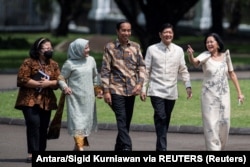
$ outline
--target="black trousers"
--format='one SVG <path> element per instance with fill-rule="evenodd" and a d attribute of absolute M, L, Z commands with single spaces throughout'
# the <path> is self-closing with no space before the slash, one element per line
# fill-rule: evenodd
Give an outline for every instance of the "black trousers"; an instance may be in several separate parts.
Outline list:
<path fill-rule="evenodd" d="M 28 153 L 31 154 L 32 154 L 33 151 L 45 151 L 47 144 L 47 132 L 50 120 L 51 115 L 51 111 L 47 111 L 43 110 L 36 106 L 34 107 L 24 107 L 23 110 L 23 114 L 25 119 L 26 127 L 26 133 L 27 141 Z"/>
<path fill-rule="evenodd" d="M 154 109 L 154 121 L 157 139 L 156 144 L 156 151 L 166 151 L 167 149 L 167 134 L 171 117 L 171 114 L 175 104 L 175 100 L 169 100 L 154 96 L 151 96 L 150 99 L 151 99 L 151 103 Z"/>
<path fill-rule="evenodd" d="M 122 96 L 114 94 L 112 94 L 112 104 L 111 108 L 112 108 L 115 114 L 116 118 L 117 126 L 118 130 L 117 139 L 116 137 L 115 151 L 131 151 L 132 149 L 132 142 L 129 134 L 131 119 L 132 119 L 134 104 L 135 100 L 135 96 Z"/>

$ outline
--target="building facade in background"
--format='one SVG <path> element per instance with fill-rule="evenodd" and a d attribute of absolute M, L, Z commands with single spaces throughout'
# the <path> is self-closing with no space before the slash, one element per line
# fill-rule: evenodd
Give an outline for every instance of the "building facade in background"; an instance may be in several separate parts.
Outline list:
<path fill-rule="evenodd" d="M 52 30 L 56 28 L 59 24 L 60 12 L 60 7 L 57 3 L 57 1 L 52 1 L 51 7 L 53 8 L 52 12 L 42 13 L 37 5 L 34 0 L 0 0 L 0 31 L 43 31 Z M 70 31 L 77 31 L 89 33 L 108 34 L 113 34 L 116 21 L 120 19 L 125 18 L 122 14 L 114 1 L 115 0 L 92 0 L 91 4 L 91 8 L 88 12 L 87 16 L 87 20 L 83 20 L 83 25 L 78 25 L 72 21 L 69 26 Z M 211 24 L 211 9 L 209 0 L 200 0 L 195 6 L 195 7 L 191 9 L 187 15 L 192 15 L 190 20 L 183 20 L 179 22 L 179 25 L 188 26 L 198 29 L 202 30 L 206 30 L 210 28 Z M 139 24 L 145 24 L 143 13 L 139 14 L 137 19 Z M 226 23 L 225 26 L 229 26 Z"/>
<path fill-rule="evenodd" d="M 26 30 L 35 31 L 40 30 L 47 29 L 50 21 L 49 16 L 50 15 L 46 16 L 41 15 L 37 9 L 37 5 L 35 4 L 33 0 L 0 0 L 0 30 L 3 31 L 10 31 L 21 30 L 19 31 Z"/>

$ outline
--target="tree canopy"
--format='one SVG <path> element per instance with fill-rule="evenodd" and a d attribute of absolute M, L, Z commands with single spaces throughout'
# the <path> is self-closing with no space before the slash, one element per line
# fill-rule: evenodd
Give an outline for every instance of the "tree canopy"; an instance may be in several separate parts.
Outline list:
<path fill-rule="evenodd" d="M 199 0 L 132 0 L 114 0 L 118 7 L 126 18 L 131 22 L 133 30 L 134 35 L 139 39 L 143 52 L 144 52 L 149 45 L 154 43 L 159 42 L 158 28 L 164 23 L 169 22 L 175 27 L 178 23 L 183 17 Z M 231 32 L 236 32 L 238 26 L 241 20 L 241 6 L 250 4 L 250 0 L 210 0 L 211 4 L 212 14 L 212 25 L 209 30 L 218 34 L 223 35 L 223 24 L 222 22 L 225 15 L 224 10 L 225 5 L 227 5 L 231 16 L 230 25 L 228 31 Z M 57 36 L 63 36 L 67 35 L 69 31 L 68 26 L 71 21 L 77 19 L 81 13 L 86 12 L 84 6 L 84 5 L 89 4 L 91 5 L 91 0 L 56 0 L 60 6 L 61 10 L 61 14 L 59 24 L 57 28 L 52 33 Z M 35 0 L 40 4 L 41 10 L 46 11 L 51 11 L 51 8 L 48 8 L 49 5 L 53 0 Z M 138 17 L 142 12 L 145 19 L 145 24 L 141 25 L 138 21 Z"/>
<path fill-rule="evenodd" d="M 166 22 L 170 23 L 175 27 L 177 24 L 183 17 L 185 13 L 199 1 L 197 0 L 160 0 L 136 0 L 138 1 L 130 0 L 114 0 L 122 12 L 131 23 L 135 34 L 139 39 L 144 53 L 148 45 L 159 42 L 158 30 L 161 25 Z M 145 25 L 140 25 L 137 21 L 137 17 L 140 11 L 145 15 Z"/>

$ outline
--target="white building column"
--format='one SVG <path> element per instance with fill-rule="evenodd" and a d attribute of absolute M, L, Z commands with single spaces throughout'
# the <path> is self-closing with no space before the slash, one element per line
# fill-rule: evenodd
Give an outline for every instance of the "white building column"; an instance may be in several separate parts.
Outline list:
<path fill-rule="evenodd" d="M 88 18 L 90 22 L 90 32 L 93 33 L 97 33 L 99 34 L 103 32 L 102 28 L 103 30 L 102 22 L 106 16 L 110 11 L 110 0 L 92 0 L 92 7 L 88 15 Z"/>
<path fill-rule="evenodd" d="M 115 31 L 114 23 L 118 20 L 125 17 L 121 14 L 121 13 L 119 9 L 116 5 L 116 3 L 112 0 L 92 0 L 92 7 L 88 15 L 89 23 L 90 33 L 97 33 L 101 34 L 110 33 L 114 33 Z"/>
<path fill-rule="evenodd" d="M 208 30 L 211 26 L 212 22 L 211 24 L 211 7 L 210 0 L 203 0 L 199 1 L 196 5 L 195 10 L 195 16 L 193 25 L 194 27 L 199 29 L 203 31 L 206 30 Z"/>

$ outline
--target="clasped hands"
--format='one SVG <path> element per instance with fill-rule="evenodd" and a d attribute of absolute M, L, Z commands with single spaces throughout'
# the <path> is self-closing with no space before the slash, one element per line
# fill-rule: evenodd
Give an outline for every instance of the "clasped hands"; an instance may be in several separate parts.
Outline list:
<path fill-rule="evenodd" d="M 44 77 L 43 78 L 42 77 L 40 81 L 36 81 L 40 84 L 38 84 L 38 88 L 45 88 L 50 86 L 51 85 L 51 81 L 49 80 Z"/>

